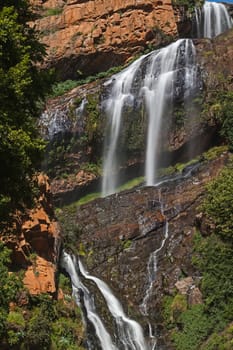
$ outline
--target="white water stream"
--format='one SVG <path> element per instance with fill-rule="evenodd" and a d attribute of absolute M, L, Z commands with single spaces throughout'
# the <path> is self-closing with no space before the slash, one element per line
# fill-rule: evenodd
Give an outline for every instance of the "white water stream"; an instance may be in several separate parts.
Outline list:
<path fill-rule="evenodd" d="M 116 192 L 116 179 L 119 171 L 118 152 L 118 146 L 121 133 L 121 127 L 124 116 L 124 106 L 134 105 L 132 104 L 143 97 L 148 120 L 146 148 L 145 173 L 147 185 L 154 185 L 156 178 L 156 171 L 158 160 L 157 155 L 161 129 L 161 124 L 162 120 L 173 106 L 173 102 L 174 96 L 177 92 L 176 79 L 181 79 L 181 89 L 184 96 L 195 87 L 196 70 L 195 59 L 195 49 L 191 40 L 187 39 L 181 39 L 166 47 L 151 53 L 140 58 L 122 72 L 114 76 L 106 85 L 111 85 L 110 96 L 104 103 L 108 117 L 109 129 L 110 131 L 106 137 L 104 159 L 103 173 L 102 192 L 103 196 Z M 140 79 L 137 79 L 137 74 L 140 69 Z"/>
<path fill-rule="evenodd" d="M 211 2 L 206 1 L 202 9 L 198 8 L 195 9 L 195 13 L 196 29 L 197 33 L 196 34 L 198 38 L 213 38 L 218 35 L 228 30 L 233 26 L 233 22 L 227 10 L 225 5 L 221 3 Z"/>
<path fill-rule="evenodd" d="M 133 84 L 135 75 L 140 65 L 143 60 L 144 56 L 143 56 L 117 75 L 113 76 L 111 80 L 106 83 L 109 84 L 113 84 L 110 96 L 106 102 L 105 100 L 105 108 L 106 112 L 109 117 L 109 133 L 106 138 L 105 144 L 103 171 L 102 192 L 103 196 L 109 195 L 115 192 L 116 190 L 117 183 L 116 179 L 119 165 L 117 159 L 117 149 L 120 133 L 121 124 L 122 118 L 122 113 L 125 103 L 130 103 L 132 104 L 135 97 L 131 91 L 132 84 Z"/>
<path fill-rule="evenodd" d="M 83 294 L 84 305 L 86 310 L 88 319 L 93 325 L 103 350 L 116 350 L 120 349 L 129 350 L 149 350 L 145 340 L 141 326 L 135 321 L 127 317 L 118 299 L 114 295 L 106 283 L 98 278 L 91 275 L 86 271 L 80 260 L 76 261 L 75 257 L 71 257 L 68 253 L 63 252 L 63 266 L 71 277 L 74 297 L 78 305 L 80 305 L 79 290 L 81 290 Z M 107 307 L 110 312 L 117 327 L 117 333 L 115 342 L 112 340 L 101 319 L 96 310 L 93 298 L 90 292 L 85 285 L 81 281 L 76 270 L 77 266 L 81 275 L 87 280 L 93 281 L 97 286 L 104 298 L 106 302 Z"/>
<path fill-rule="evenodd" d="M 94 327 L 102 348 L 104 350 L 117 350 L 116 346 L 113 343 L 110 335 L 106 329 L 103 323 L 96 310 L 93 297 L 88 289 L 81 281 L 76 270 L 77 264 L 76 258 L 71 256 L 65 252 L 63 252 L 62 261 L 62 265 L 70 276 L 72 284 L 73 294 L 76 302 L 80 307 L 80 301 L 79 290 L 81 290 L 83 294 L 83 299 L 84 305 L 87 315 L 88 320 L 92 323 Z"/>
<path fill-rule="evenodd" d="M 143 315 L 148 316 L 148 308 L 147 304 L 152 292 L 153 286 L 154 283 L 156 279 L 157 267 L 157 262 L 158 254 L 163 248 L 168 237 L 168 222 L 166 222 L 164 229 L 164 237 L 161 243 L 160 247 L 150 254 L 150 255 L 147 266 L 148 276 L 148 286 L 145 293 L 142 303 L 140 306 L 141 311 Z"/>
<path fill-rule="evenodd" d="M 179 69 L 183 68 L 183 74 L 184 94 L 186 92 L 195 86 L 196 71 L 195 60 L 195 49 L 191 40 L 185 39 L 181 39 L 156 53 L 151 57 L 151 61 L 146 73 L 143 90 L 145 96 L 146 106 L 148 113 L 148 130 L 147 137 L 146 158 L 145 169 L 146 185 L 150 186 L 155 184 L 158 164 L 158 151 L 159 135 L 161 131 L 161 122 L 166 113 L 173 107 L 172 105 L 176 87 L 174 83 L 176 79 Z M 156 71 L 156 76 L 152 73 Z"/>

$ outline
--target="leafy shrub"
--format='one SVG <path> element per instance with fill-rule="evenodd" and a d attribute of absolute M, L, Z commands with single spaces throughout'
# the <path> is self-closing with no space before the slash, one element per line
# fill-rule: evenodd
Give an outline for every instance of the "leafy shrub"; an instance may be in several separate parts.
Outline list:
<path fill-rule="evenodd" d="M 224 169 L 221 173 L 220 176 L 207 187 L 207 194 L 205 198 L 202 206 L 202 210 L 214 221 L 216 227 L 214 232 L 221 237 L 224 241 L 227 241 L 233 243 L 233 179 L 233 164 L 231 163 L 228 168 Z"/>
<path fill-rule="evenodd" d="M 179 319 L 180 327 L 181 331 L 178 330 L 173 332 L 173 340 L 176 346 L 176 349 L 181 350 L 194 350 L 198 349 L 203 340 L 205 340 L 209 333 L 212 327 L 211 323 L 205 312 L 204 305 L 193 305 L 192 308 L 182 313 Z"/>

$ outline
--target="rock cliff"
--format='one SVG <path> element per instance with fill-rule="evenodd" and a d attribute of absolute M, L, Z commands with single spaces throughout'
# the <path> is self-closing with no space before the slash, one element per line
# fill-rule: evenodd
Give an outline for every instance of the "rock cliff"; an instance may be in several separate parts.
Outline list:
<path fill-rule="evenodd" d="M 12 251 L 12 264 L 14 268 L 21 268 L 25 270 L 24 283 L 31 294 L 49 293 L 56 294 L 56 275 L 61 241 L 60 230 L 59 226 L 55 217 L 52 205 L 52 196 L 47 175 L 40 174 L 38 177 L 38 183 L 39 195 L 34 208 L 23 213 L 18 212 L 13 219 L 13 224 L 12 228 L 7 227 L 3 233 L 1 238 Z"/>
<path fill-rule="evenodd" d="M 35 23 L 36 27 L 40 32 L 42 42 L 49 46 L 47 48 L 48 55 L 46 65 L 50 67 L 55 67 L 60 79 L 74 79 L 82 76 L 86 76 L 106 70 L 111 67 L 119 65 L 124 63 L 133 56 L 143 51 L 148 45 L 156 47 L 167 42 L 168 37 L 175 37 L 177 34 L 177 28 L 175 14 L 170 0 L 161 1 L 153 0 L 148 0 L 144 1 L 138 0 L 91 0 L 87 1 L 71 0 L 66 1 L 60 0 L 52 0 L 42 1 L 37 0 L 31 1 L 38 15 L 38 18 Z"/>
<path fill-rule="evenodd" d="M 52 178 L 52 191 L 55 195 L 56 203 L 66 203 L 74 201 L 87 191 L 96 191 L 101 172 L 100 162 L 102 155 L 102 150 L 104 141 L 105 117 L 101 110 L 101 105 L 106 93 L 106 78 L 76 88 L 62 96 L 48 101 L 46 110 L 42 116 L 40 123 L 41 130 L 44 136 L 50 140 L 45 168 L 49 171 Z M 226 88 L 229 90 L 231 85 L 229 78 L 232 74 L 232 64 L 233 30 L 212 40 L 206 39 L 194 40 L 197 53 L 197 60 L 200 70 L 199 77 L 200 81 L 199 94 L 190 108 L 193 122 L 190 127 L 190 117 L 186 128 L 182 123 L 182 110 L 179 105 L 175 109 L 173 117 L 174 123 L 165 139 L 163 146 L 163 159 L 172 158 L 176 161 L 185 161 L 185 150 L 192 148 L 186 147 L 191 139 L 196 139 L 198 147 L 193 150 L 197 153 L 214 143 L 218 142 L 216 131 L 218 127 L 213 109 L 208 104 L 211 97 L 211 92 Z M 140 175 L 144 157 L 146 120 L 143 116 L 143 111 L 139 111 L 140 127 L 135 126 L 134 130 L 129 133 L 127 140 L 131 139 L 131 145 L 125 145 L 128 157 L 125 167 L 128 167 L 129 178 L 133 170 L 135 176 Z M 128 117 L 128 123 L 133 120 L 135 125 L 135 109 Z M 221 78 L 219 81 L 219 73 L 221 73 Z M 212 106 L 216 102 L 212 100 Z"/>
<path fill-rule="evenodd" d="M 202 296 L 198 287 L 200 280 L 198 273 L 193 267 L 191 259 L 192 253 L 192 242 L 195 232 L 195 221 L 199 206 L 205 193 L 205 186 L 209 181 L 217 176 L 227 160 L 228 156 L 227 152 L 219 150 L 215 155 L 207 154 L 204 161 L 188 167 L 179 175 L 175 174 L 168 178 L 164 178 L 162 184 L 157 187 L 140 187 L 101 199 L 77 208 L 76 217 L 77 233 L 74 239 L 77 251 L 91 274 L 98 276 L 109 284 L 124 305 L 130 316 L 139 320 L 144 327 L 145 333 L 149 333 L 147 326 L 148 322 L 157 326 L 157 335 L 161 336 L 159 342 L 163 349 L 173 349 L 172 345 L 164 337 L 164 331 L 162 323 L 163 297 L 174 294 L 174 289 L 187 298 L 190 305 L 199 304 L 202 300 Z M 156 251 L 156 277 L 153 282 L 153 287 L 148 295 L 145 308 L 145 297 L 149 288 L 148 263 L 151 255 Z"/>

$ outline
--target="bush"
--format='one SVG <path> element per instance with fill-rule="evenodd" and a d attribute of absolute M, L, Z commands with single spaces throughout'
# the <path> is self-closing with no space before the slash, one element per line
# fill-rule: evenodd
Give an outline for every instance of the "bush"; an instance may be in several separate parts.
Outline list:
<path fill-rule="evenodd" d="M 178 330 L 173 332 L 173 340 L 176 346 L 176 349 L 181 350 L 195 350 L 199 349 L 201 342 L 206 339 L 212 327 L 211 323 L 205 312 L 205 309 L 203 305 L 194 305 L 192 308 L 182 313 L 179 320 L 181 331 Z"/>
<path fill-rule="evenodd" d="M 201 208 L 213 221 L 216 227 L 214 232 L 221 237 L 221 239 L 230 243 L 233 243 L 233 179 L 233 166 L 232 161 L 228 168 L 224 169 L 216 180 L 209 184 L 207 188 L 207 194 Z"/>

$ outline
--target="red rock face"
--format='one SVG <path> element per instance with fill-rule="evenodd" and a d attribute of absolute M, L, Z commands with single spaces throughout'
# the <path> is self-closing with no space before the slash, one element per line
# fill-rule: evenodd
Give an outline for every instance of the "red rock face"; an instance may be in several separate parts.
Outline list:
<path fill-rule="evenodd" d="M 174 12 L 171 4 L 171 0 L 160 1 L 150 0 L 101 0 L 81 1 L 69 0 L 65 2 L 60 0 L 51 0 L 42 2 L 43 1 L 31 1 L 41 16 L 36 22 L 36 28 L 41 32 L 42 40 L 48 47 L 47 65 L 56 67 L 62 78 L 73 78 L 77 77 L 77 70 L 81 71 L 84 76 L 90 74 L 105 70 L 113 66 L 125 63 L 130 57 L 143 50 L 149 43 L 156 45 L 160 44 L 164 41 L 166 36 L 175 36 L 177 33 L 177 27 Z"/>
<path fill-rule="evenodd" d="M 53 213 L 50 186 L 46 175 L 40 174 L 38 177 L 38 185 L 40 193 L 36 206 L 33 209 L 28 211 L 24 216 L 19 213 L 17 219 L 17 227 L 15 227 L 18 235 L 14 234 L 2 238 L 8 247 L 12 249 L 12 260 L 13 264 L 26 270 L 25 272 L 24 283 L 31 294 L 50 293 L 55 293 L 56 291 L 55 274 L 57 269 L 57 265 L 61 238 L 60 237 L 60 229 Z"/>

